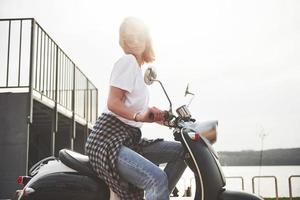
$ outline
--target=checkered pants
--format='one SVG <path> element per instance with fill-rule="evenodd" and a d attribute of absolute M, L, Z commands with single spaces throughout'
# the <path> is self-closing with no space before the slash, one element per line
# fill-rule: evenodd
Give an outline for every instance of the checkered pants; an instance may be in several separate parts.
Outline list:
<path fill-rule="evenodd" d="M 140 129 L 127 125 L 111 114 L 103 113 L 98 119 L 91 132 L 87 140 L 85 148 L 87 154 L 90 160 L 90 162 L 95 172 L 97 173 L 98 177 L 105 181 L 106 184 L 118 195 L 121 200 L 139 200 L 143 199 L 144 191 L 122 180 L 117 172 L 116 163 L 118 152 L 121 146 L 124 145 L 138 152 L 141 148 L 141 146 L 146 145 L 153 142 L 151 141 L 145 141 L 141 140 L 141 133 Z"/>

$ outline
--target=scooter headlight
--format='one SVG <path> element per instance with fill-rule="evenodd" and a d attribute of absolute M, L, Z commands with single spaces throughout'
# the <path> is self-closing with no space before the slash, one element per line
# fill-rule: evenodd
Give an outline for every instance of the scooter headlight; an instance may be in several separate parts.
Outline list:
<path fill-rule="evenodd" d="M 201 133 L 202 136 L 206 138 L 209 142 L 210 144 L 214 144 L 216 142 L 217 138 L 217 127 L 218 126 L 214 127 L 206 131 Z"/>

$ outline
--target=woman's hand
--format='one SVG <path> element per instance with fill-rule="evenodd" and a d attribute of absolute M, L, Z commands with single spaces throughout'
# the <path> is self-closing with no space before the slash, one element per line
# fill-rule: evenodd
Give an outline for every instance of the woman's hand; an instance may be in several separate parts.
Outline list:
<path fill-rule="evenodd" d="M 164 121 L 164 111 L 161 110 L 155 107 L 150 107 L 152 108 L 148 108 L 145 112 L 141 113 L 136 116 L 137 121 L 144 122 L 160 122 Z"/>

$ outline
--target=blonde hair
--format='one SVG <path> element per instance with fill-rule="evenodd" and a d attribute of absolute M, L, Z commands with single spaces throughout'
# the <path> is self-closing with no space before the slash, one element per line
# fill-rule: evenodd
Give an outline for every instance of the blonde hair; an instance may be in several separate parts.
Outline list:
<path fill-rule="evenodd" d="M 125 44 L 124 33 L 127 27 L 136 27 L 140 29 L 144 35 L 146 40 L 146 45 L 145 50 L 142 55 L 143 62 L 148 63 L 153 62 L 155 59 L 155 54 L 153 48 L 152 42 L 149 31 L 147 27 L 140 19 L 133 17 L 128 17 L 124 19 L 120 26 L 119 33 L 119 43 L 126 54 L 127 52 L 126 46 Z"/>

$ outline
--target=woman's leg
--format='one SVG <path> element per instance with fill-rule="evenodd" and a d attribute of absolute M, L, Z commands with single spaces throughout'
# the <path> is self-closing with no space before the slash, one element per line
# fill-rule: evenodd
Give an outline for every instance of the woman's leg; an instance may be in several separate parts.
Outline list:
<path fill-rule="evenodd" d="M 168 184 L 169 192 L 171 193 L 175 187 L 177 183 L 181 177 L 183 173 L 186 168 L 186 165 L 184 161 L 184 150 L 181 144 L 182 143 L 177 142 L 167 141 L 159 141 L 154 143 L 143 148 L 143 156 L 152 162 L 157 165 L 164 163 L 167 163 L 166 168 L 165 166 L 164 170 L 168 177 Z"/>
<path fill-rule="evenodd" d="M 132 150 L 124 146 L 122 146 L 119 152 L 117 160 L 117 169 L 121 177 L 125 180 L 139 188 L 145 190 L 146 200 L 168 200 L 169 198 L 168 181 L 166 173 L 157 166 L 139 154 Z"/>

